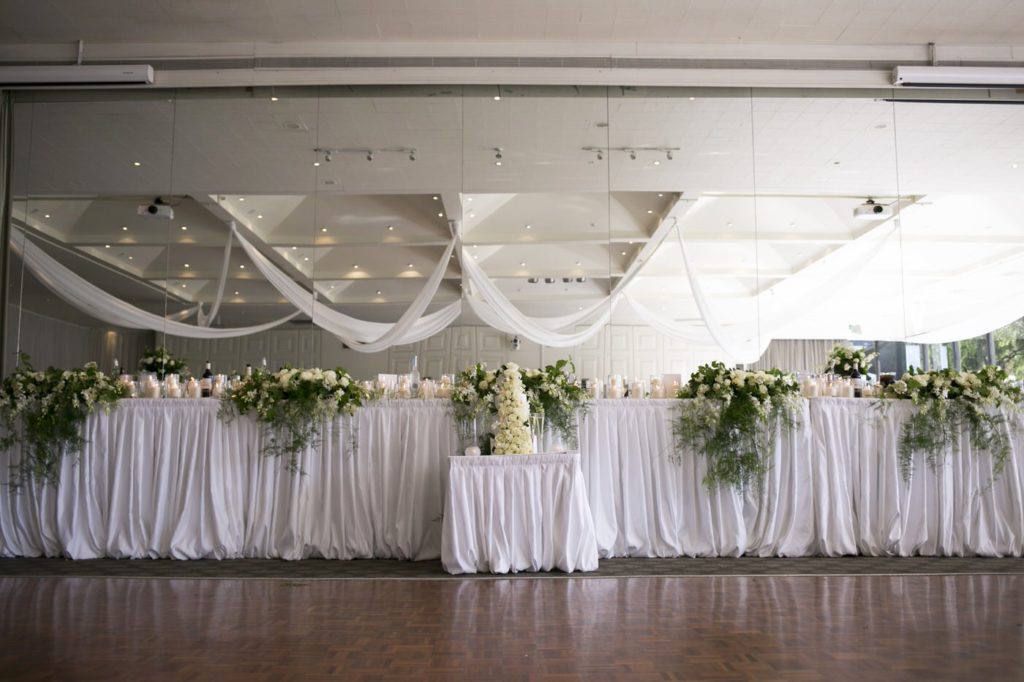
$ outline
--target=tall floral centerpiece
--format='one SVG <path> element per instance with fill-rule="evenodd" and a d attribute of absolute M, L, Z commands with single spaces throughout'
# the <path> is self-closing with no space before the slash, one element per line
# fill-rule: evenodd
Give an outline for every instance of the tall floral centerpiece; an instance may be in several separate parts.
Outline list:
<path fill-rule="evenodd" d="M 518 366 L 511 362 L 504 367 L 498 378 L 498 388 L 496 403 L 498 424 L 495 439 L 494 454 L 529 454 L 532 450 L 532 443 L 529 425 L 530 409 Z"/>
<path fill-rule="evenodd" d="M 824 370 L 827 373 L 848 377 L 852 376 L 856 372 L 859 376 L 867 373 L 871 363 L 878 353 L 867 353 L 864 349 L 845 346 L 835 346 L 829 353 Z"/>
<path fill-rule="evenodd" d="M 587 392 L 575 381 L 575 367 L 571 359 L 562 359 L 539 370 L 520 370 L 532 414 L 543 414 L 547 424 L 569 448 L 576 448 L 578 443 L 577 422 L 577 413 L 586 407 Z"/>
<path fill-rule="evenodd" d="M 754 372 L 727 368 L 720 361 L 698 367 L 677 397 L 682 399 L 679 415 L 673 426 L 676 450 L 672 458 L 679 462 L 686 451 L 702 454 L 706 460 L 705 486 L 710 489 L 718 485 L 730 485 L 738 489 L 746 489 L 751 482 L 759 485 L 768 469 L 779 429 L 788 431 L 796 426 L 799 386 L 794 376 L 776 369 Z"/>
<path fill-rule="evenodd" d="M 159 346 L 153 349 L 147 348 L 140 360 L 139 366 L 142 371 L 155 373 L 159 379 L 164 379 L 167 374 L 180 374 L 187 370 L 186 362 L 183 359 L 173 356 L 165 347 Z"/>

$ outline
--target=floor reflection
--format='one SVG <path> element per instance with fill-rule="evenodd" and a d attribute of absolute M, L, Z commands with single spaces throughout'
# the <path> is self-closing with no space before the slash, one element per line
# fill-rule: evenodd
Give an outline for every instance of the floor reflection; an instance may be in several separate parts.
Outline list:
<path fill-rule="evenodd" d="M 913 676 L 1017 678 L 1024 668 L 1024 575 L 962 575 L 950 576 L 709 577 L 510 580 L 220 580 L 85 578 L 0 578 L 0 668 L 5 676 L 61 679 L 211 676 L 254 679 L 343 674 L 349 679 L 395 677 L 451 679 L 524 678 L 591 679 L 609 677 L 664 679 L 664 675 L 728 678 L 908 677 Z"/>

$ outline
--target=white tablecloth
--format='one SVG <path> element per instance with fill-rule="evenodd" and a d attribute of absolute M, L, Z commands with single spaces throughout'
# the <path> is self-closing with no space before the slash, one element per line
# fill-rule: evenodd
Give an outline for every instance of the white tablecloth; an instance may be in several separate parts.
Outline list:
<path fill-rule="evenodd" d="M 701 483 L 706 469 L 703 457 L 687 452 L 679 465 L 668 460 L 673 450 L 671 422 L 678 408 L 675 401 L 594 400 L 581 422 L 582 469 L 587 482 L 600 556 L 799 556 L 820 554 L 1021 556 L 1024 545 L 1024 424 L 1015 416 L 1018 429 L 1010 433 L 1014 452 L 999 480 L 988 490 L 992 470 L 988 454 L 973 452 L 968 438 L 962 437 L 959 452 L 948 452 L 943 465 L 933 472 L 918 455 L 910 484 L 903 482 L 896 463 L 900 428 L 913 405 L 892 401 L 879 413 L 873 400 L 824 398 L 804 401 L 799 428 L 779 438 L 763 491 L 740 494 L 728 487 L 707 491 Z"/>
<path fill-rule="evenodd" d="M 395 401 L 376 403 L 357 411 L 358 448 L 352 451 L 350 424 L 340 418 L 327 425 L 320 446 L 303 452 L 299 462 L 307 474 L 294 477 L 278 460 L 261 457 L 259 427 L 250 417 L 222 423 L 213 400 L 130 400 L 111 413 L 90 416 L 84 434 L 88 441 L 79 457 L 64 460 L 59 488 L 36 484 L 13 493 L 8 486 L 9 466 L 18 455 L 0 451 L 0 556 L 231 558 L 235 557 L 382 557 L 430 559 L 441 557 L 441 532 L 449 459 L 457 445 L 447 401 Z M 670 461 L 675 401 L 595 400 L 580 423 L 581 462 L 600 556 L 660 556 L 897 554 L 1019 556 L 1024 554 L 1024 421 L 1017 415 L 1011 437 L 1013 453 L 1001 478 L 989 489 L 991 466 L 987 453 L 974 453 L 966 437 L 934 472 L 918 456 L 910 485 L 901 479 L 896 459 L 900 428 L 912 406 L 901 401 L 878 413 L 870 400 L 820 398 L 805 402 L 801 428 L 779 439 L 763 494 L 704 489 L 704 458 L 687 452 L 680 465 Z"/>
<path fill-rule="evenodd" d="M 502 573 L 559 569 L 566 572 L 597 570 L 598 558 L 592 518 L 580 465 L 580 453 L 479 457 L 451 457 L 448 498 L 445 508 L 442 561 L 446 571 L 456 574 L 483 572 Z"/>
<path fill-rule="evenodd" d="M 313 557 L 339 558 L 386 557 L 405 559 L 437 559 L 440 555 L 441 523 L 448 456 L 456 447 L 447 400 L 378 402 L 356 412 L 357 449 L 351 448 L 351 420 L 340 417 L 325 424 L 319 445 L 299 455 L 303 475 L 291 475 L 280 460 L 260 456 L 260 428 L 249 416 L 225 423 L 217 417 L 218 403 L 212 400 L 129 400 L 109 414 L 95 414 L 86 423 L 87 442 L 78 458 L 65 458 L 59 487 L 30 484 L 13 493 L 7 484 L 12 452 L 0 453 L 0 551 L 1 555 L 139 558 L 144 557 L 203 558 L 264 557 L 295 559 Z"/>

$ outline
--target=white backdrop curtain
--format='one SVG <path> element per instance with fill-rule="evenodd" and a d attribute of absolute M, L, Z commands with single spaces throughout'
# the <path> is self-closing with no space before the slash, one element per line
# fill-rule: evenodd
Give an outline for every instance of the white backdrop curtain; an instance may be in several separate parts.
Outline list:
<path fill-rule="evenodd" d="M 19 238 L 9 241 L 15 253 L 22 257 L 25 265 L 42 284 L 68 303 L 97 319 L 116 326 L 132 329 L 145 329 L 190 338 L 214 339 L 238 337 L 269 330 L 295 317 L 297 313 L 260 325 L 234 328 L 210 328 L 185 324 L 148 312 L 130 304 L 108 293 L 76 274 L 44 252 L 41 248 L 26 238 L 23 230 L 15 229 L 11 233 Z"/>
<path fill-rule="evenodd" d="M 768 346 L 765 352 L 758 361 L 751 366 L 751 370 L 764 370 L 775 368 L 795 372 L 802 371 L 816 373 L 823 371 L 829 352 L 837 345 L 846 343 L 842 340 L 820 340 L 774 339 Z"/>

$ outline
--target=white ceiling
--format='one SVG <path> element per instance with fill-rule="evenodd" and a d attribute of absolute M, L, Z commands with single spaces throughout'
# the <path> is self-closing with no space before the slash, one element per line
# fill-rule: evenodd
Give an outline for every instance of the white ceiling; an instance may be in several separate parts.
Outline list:
<path fill-rule="evenodd" d="M 62 43 L 82 39 L 90 43 L 336 42 L 341 41 L 465 42 L 538 41 L 542 42 L 820 44 L 873 45 L 941 43 L 974 44 L 1019 42 L 1024 32 L 1024 4 L 1010 0 L 842 0 L 720 2 L 716 0 L 622 0 L 599 2 L 584 0 L 481 0 L 476 2 L 345 0 L 295 2 L 291 0 L 192 0 L 186 3 L 172 0 L 39 0 L 4 4 L 0 22 L 0 43 Z"/>
<path fill-rule="evenodd" d="M 749 318 L 757 302 L 821 267 L 868 229 L 851 211 L 867 197 L 907 204 L 898 246 L 888 245 L 868 269 L 864 285 L 790 326 L 792 335 L 836 334 L 898 294 L 899 310 L 888 316 L 929 324 L 903 312 L 957 296 L 982 296 L 995 271 L 1011 277 L 1022 249 L 1020 173 L 1024 171 L 1024 106 L 957 103 L 892 102 L 895 91 L 685 89 L 427 85 L 396 87 L 371 86 L 23 93 L 15 109 L 14 189 L 16 218 L 46 236 L 51 250 L 118 293 L 153 309 L 162 308 L 161 288 L 172 294 L 172 308 L 213 300 L 230 218 L 236 220 L 277 264 L 347 313 L 380 321 L 397 319 L 440 257 L 449 236 L 448 220 L 461 218 L 468 251 L 527 314 L 562 315 L 603 296 L 638 261 L 648 240 L 665 238 L 668 215 L 677 215 L 702 278 L 726 318 Z M 1024 51 L 1024 3 L 1008 1 L 680 1 L 361 2 L 39 0 L 0 8 L 0 60 L 74 60 L 74 41 L 83 40 L 85 60 L 183 59 L 225 56 L 546 56 L 686 57 L 692 60 L 829 60 L 838 85 L 845 71 L 835 60 L 926 61 L 929 41 L 947 61 L 1019 62 Z M 681 321 L 697 316 L 692 290 L 680 271 L 678 247 L 671 239 L 651 253 L 634 285 L 656 309 Z M 236 247 L 231 256 L 223 324 L 248 324 L 280 315 L 284 304 Z M 135 208 L 158 195 L 176 205 L 171 222 L 138 217 Z M 460 297 L 461 271 L 453 259 L 434 307 Z M 617 321 L 636 321 L 627 309 L 618 309 Z M 315 149 L 336 149 L 329 164 Z M 430 82 L 430 68 L 408 80 Z M 270 75 L 288 82 L 287 68 Z"/>

